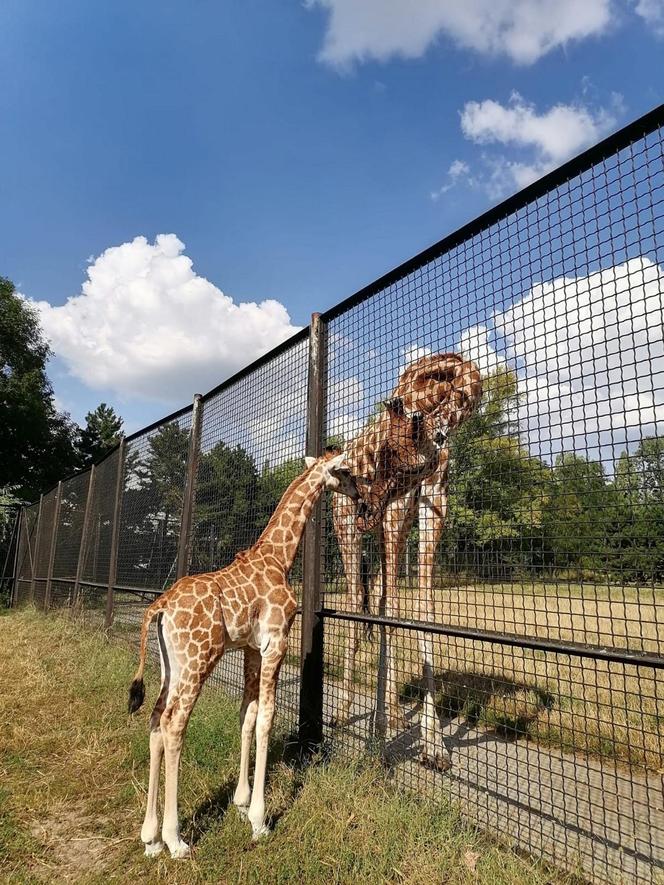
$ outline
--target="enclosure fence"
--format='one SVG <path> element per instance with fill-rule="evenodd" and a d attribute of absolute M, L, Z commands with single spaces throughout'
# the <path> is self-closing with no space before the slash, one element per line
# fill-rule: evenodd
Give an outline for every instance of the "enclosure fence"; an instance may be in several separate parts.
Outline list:
<path fill-rule="evenodd" d="M 301 601 L 279 687 L 278 710 L 299 741 L 354 758 L 373 751 L 387 761 L 395 782 L 458 808 L 464 818 L 544 860 L 594 882 L 657 882 L 664 876 L 664 286 L 664 107 L 660 107 L 506 201 L 314 320 L 310 326 L 191 405 L 126 438 L 104 461 L 52 489 L 22 511 L 15 557 L 14 606 L 32 603 L 47 610 L 68 607 L 85 621 L 135 639 L 145 605 L 181 576 L 221 568 L 256 540 L 289 482 L 303 469 L 303 454 L 319 456 L 327 444 L 346 448 L 380 421 L 405 369 L 428 355 L 457 354 L 478 367 L 483 389 L 479 406 L 465 411 L 440 448 L 437 472 L 399 488 L 392 503 L 397 529 L 344 535 L 330 498 L 319 502 L 290 580 Z M 242 692 L 242 661 L 232 652 L 222 659 L 210 681 L 232 692 Z M 399 554 L 396 573 L 385 566 L 386 544 Z M 444 744 L 453 764 L 445 769 Z"/>

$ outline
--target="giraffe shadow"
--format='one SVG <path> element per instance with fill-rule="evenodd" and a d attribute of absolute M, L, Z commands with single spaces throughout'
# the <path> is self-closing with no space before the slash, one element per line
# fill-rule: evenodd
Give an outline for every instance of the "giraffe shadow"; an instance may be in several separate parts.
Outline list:
<path fill-rule="evenodd" d="M 222 819 L 232 802 L 236 784 L 235 779 L 229 779 L 204 798 L 188 817 L 184 817 L 182 821 L 182 830 L 191 845 L 195 845 L 210 829 Z"/>
<path fill-rule="evenodd" d="M 271 810 L 267 818 L 268 826 L 272 829 L 290 807 L 304 787 L 304 773 L 305 763 L 296 753 L 296 741 L 290 736 L 283 735 L 270 741 L 268 750 L 267 771 L 267 788 L 269 792 L 270 775 L 277 763 L 284 762 L 293 772 L 288 790 L 279 791 L 276 807 Z M 201 800 L 191 814 L 182 818 L 182 831 L 190 845 L 196 845 L 206 833 L 218 824 L 232 805 L 238 777 L 228 779 Z"/>
<path fill-rule="evenodd" d="M 435 700 L 437 712 L 441 721 L 457 719 L 465 722 L 468 727 L 482 726 L 509 740 L 515 740 L 528 737 L 531 728 L 540 715 L 552 709 L 555 701 L 554 695 L 536 684 L 511 680 L 503 675 L 480 673 L 469 670 L 447 670 L 435 674 L 436 695 Z M 422 678 L 413 676 L 400 687 L 400 700 L 420 707 L 425 697 L 425 685 Z"/>

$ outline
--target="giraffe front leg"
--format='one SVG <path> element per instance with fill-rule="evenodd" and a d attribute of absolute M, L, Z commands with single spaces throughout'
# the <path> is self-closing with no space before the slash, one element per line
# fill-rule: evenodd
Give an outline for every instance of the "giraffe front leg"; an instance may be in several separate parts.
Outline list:
<path fill-rule="evenodd" d="M 287 638 L 274 636 L 267 642 L 265 650 L 261 654 L 262 658 L 257 718 L 256 723 L 256 754 L 253 789 L 247 817 L 252 826 L 252 838 L 256 840 L 270 833 L 265 818 L 265 784 L 267 759 L 269 740 L 274 716 L 276 688 L 281 664 L 286 651 Z"/>
<path fill-rule="evenodd" d="M 435 553 L 443 531 L 447 505 L 447 476 L 445 467 L 430 480 L 422 484 L 419 506 L 419 536 L 418 563 L 420 591 L 423 595 L 425 604 L 424 619 L 431 624 L 435 619 L 435 611 L 433 591 L 433 576 Z M 435 687 L 433 640 L 430 634 L 420 635 L 419 645 L 425 694 L 420 725 L 422 746 L 420 756 L 422 764 L 444 771 L 451 767 L 452 760 L 444 744 L 441 725 L 435 705 Z"/>
<path fill-rule="evenodd" d="M 385 512 L 382 542 L 382 551 L 384 559 L 385 588 L 381 614 L 393 619 L 398 619 L 400 615 L 398 576 L 399 558 L 404 550 L 408 534 L 412 526 L 415 512 L 415 493 L 408 494 L 390 503 Z M 406 726 L 405 716 L 399 699 L 398 664 L 396 655 L 395 630 L 389 627 L 386 632 L 386 647 L 385 651 L 387 679 L 386 688 L 387 722 L 392 731 L 402 731 Z"/>
<path fill-rule="evenodd" d="M 258 711 L 259 684 L 261 667 L 261 655 L 257 650 L 246 648 L 244 654 L 244 692 L 240 714 L 241 732 L 241 748 L 240 771 L 237 785 L 234 796 L 234 803 L 242 817 L 247 817 L 251 796 L 251 788 L 249 782 L 249 762 L 251 745 Z"/>
<path fill-rule="evenodd" d="M 361 556 L 362 546 L 362 535 L 356 530 L 354 510 L 344 501 L 334 494 L 333 499 L 334 523 L 345 573 L 347 588 L 347 602 L 350 612 L 361 613 L 364 599 L 364 591 Z M 356 656 L 360 645 L 361 625 L 355 622 L 348 622 L 346 630 L 341 697 L 331 718 L 331 725 L 343 725 L 349 722 L 354 698 L 354 678 Z"/>

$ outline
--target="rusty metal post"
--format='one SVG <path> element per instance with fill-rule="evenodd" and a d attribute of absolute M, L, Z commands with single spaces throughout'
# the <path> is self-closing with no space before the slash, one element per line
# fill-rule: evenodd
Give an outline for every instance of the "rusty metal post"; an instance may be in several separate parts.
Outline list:
<path fill-rule="evenodd" d="M 60 516 L 60 512 L 62 492 L 62 481 L 58 482 L 54 506 L 53 523 L 49 553 L 48 568 L 44 598 L 44 611 L 48 612 L 50 607 L 52 591 L 52 584 L 55 559 Z"/>
<path fill-rule="evenodd" d="M 30 602 L 33 603 L 35 594 L 36 576 L 35 572 L 37 566 L 40 542 L 41 526 L 41 520 L 43 504 L 43 494 L 40 495 L 35 534 L 35 546 L 34 553 L 31 559 L 31 573 L 30 596 Z"/>
<path fill-rule="evenodd" d="M 319 499 L 306 526 L 304 536 L 301 632 L 301 658 L 299 718 L 299 739 L 301 750 L 308 753 L 314 751 L 323 741 L 323 620 L 321 614 L 321 569 L 323 521 L 323 500 Z M 316 313 L 311 317 L 308 383 L 306 455 L 320 457 L 323 449 L 327 361 L 327 342 L 326 325 L 320 314 Z"/>
<path fill-rule="evenodd" d="M 188 573 L 191 551 L 191 532 L 196 490 L 197 470 L 200 452 L 200 441 L 203 411 L 203 402 L 201 394 L 195 394 L 193 400 L 192 423 L 189 444 L 184 494 L 178 548 L 176 579 L 180 579 Z"/>
<path fill-rule="evenodd" d="M 90 518 L 92 501 L 94 492 L 95 472 L 95 465 L 93 464 L 90 470 L 81 536 L 74 586 L 72 606 L 75 610 L 79 607 L 80 601 L 80 587 L 87 550 Z"/>
<path fill-rule="evenodd" d="M 118 452 L 118 463 L 115 492 L 111 541 L 105 621 L 105 627 L 110 628 L 113 622 L 114 606 L 114 591 L 117 574 L 117 566 L 122 500 L 122 495 L 124 484 L 125 441 L 124 436 L 120 441 Z"/>

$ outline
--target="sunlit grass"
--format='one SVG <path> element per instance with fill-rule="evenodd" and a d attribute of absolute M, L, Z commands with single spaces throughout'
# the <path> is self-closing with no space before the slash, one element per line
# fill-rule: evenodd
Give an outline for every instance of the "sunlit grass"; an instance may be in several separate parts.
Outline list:
<path fill-rule="evenodd" d="M 452 808 L 398 792 L 375 765 L 317 764 L 303 770 L 280 761 L 283 735 L 274 734 L 267 807 L 275 826 L 273 834 L 254 847 L 248 826 L 229 805 L 237 775 L 239 740 L 237 705 L 218 691 L 206 690 L 193 715 L 186 743 L 182 769 L 181 804 L 184 835 L 196 845 L 192 862 L 144 859 L 138 836 L 144 807 L 148 763 L 147 716 L 158 686 L 155 674 L 149 674 L 146 710 L 130 721 L 126 714 L 126 688 L 136 663 L 132 652 L 54 613 L 48 617 L 26 610 L 0 616 L 0 696 L 3 715 L 0 724 L 2 795 L 0 799 L 0 879 L 7 882 L 242 882 L 493 883 L 519 885 L 571 881 L 494 844 L 462 823 Z"/>

